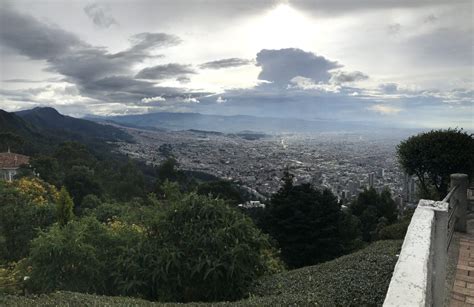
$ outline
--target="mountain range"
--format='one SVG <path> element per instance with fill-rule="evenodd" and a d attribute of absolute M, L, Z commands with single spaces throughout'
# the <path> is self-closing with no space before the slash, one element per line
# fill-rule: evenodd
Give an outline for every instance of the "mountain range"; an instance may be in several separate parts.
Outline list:
<path fill-rule="evenodd" d="M 78 141 L 92 147 L 102 147 L 107 146 L 107 142 L 122 141 L 131 141 L 131 136 L 122 130 L 112 126 L 98 123 L 84 119 L 80 119 L 60 114 L 56 109 L 48 107 L 41 107 L 17 112 L 7 112 L 0 109 L 0 133 L 12 133 L 21 137 L 25 142 L 26 147 L 24 150 L 28 153 L 47 150 L 47 147 L 67 141 Z"/>
<path fill-rule="evenodd" d="M 245 131 L 249 131 L 272 134 L 289 133 L 339 132 L 368 131 L 374 131 L 374 124 L 370 123 L 351 121 L 323 120 L 305 120 L 293 118 L 283 118 L 261 117 L 242 115 L 227 116 L 219 115 L 211 115 L 196 113 L 179 113 L 159 112 L 145 114 L 102 117 L 89 117 L 89 119 L 97 121 L 107 121 L 126 126 L 149 129 L 186 130 L 193 129 L 207 131 L 215 131 L 227 133 L 233 133 Z M 391 129 L 388 127 L 382 127 L 378 124 L 376 128 L 385 129 Z"/>

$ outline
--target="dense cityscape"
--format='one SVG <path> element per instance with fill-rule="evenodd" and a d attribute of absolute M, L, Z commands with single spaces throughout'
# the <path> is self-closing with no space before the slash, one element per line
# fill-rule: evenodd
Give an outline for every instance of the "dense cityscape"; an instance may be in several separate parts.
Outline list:
<path fill-rule="evenodd" d="M 400 169 L 396 157 L 396 145 L 401 141 L 398 137 L 380 138 L 353 133 L 324 133 L 309 135 L 296 134 L 290 135 L 228 134 L 192 130 L 176 131 L 127 129 L 127 132 L 134 136 L 136 143 L 120 142 L 120 151 L 134 158 L 154 164 L 158 164 L 172 155 L 178 162 L 181 169 L 205 172 L 220 178 L 238 183 L 254 191 L 255 195 L 264 199 L 278 190 L 281 184 L 281 178 L 284 170 L 288 169 L 295 177 L 296 183 L 310 183 L 318 188 L 328 188 L 345 203 L 353 200 L 364 188 L 373 187 L 379 192 L 387 187 L 399 206 L 415 200 L 415 184 L 413 178 L 407 178 Z"/>

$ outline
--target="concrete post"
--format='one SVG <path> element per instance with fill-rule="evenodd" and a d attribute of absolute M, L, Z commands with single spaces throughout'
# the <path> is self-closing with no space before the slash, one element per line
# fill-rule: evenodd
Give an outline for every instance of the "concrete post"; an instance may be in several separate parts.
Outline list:
<path fill-rule="evenodd" d="M 469 183 L 468 176 L 467 174 L 461 174 L 457 173 L 455 174 L 451 174 L 451 178 L 450 187 L 452 188 L 458 186 L 456 190 L 449 201 L 452 202 L 457 203 L 456 216 L 455 231 L 466 232 L 467 214 L 467 191 Z"/>
<path fill-rule="evenodd" d="M 447 234 L 449 214 L 448 210 L 449 204 L 442 202 L 435 202 L 435 208 L 440 208 L 435 211 L 435 228 L 431 254 L 432 254 L 432 265 L 433 280 L 432 287 L 433 307 L 444 306 L 446 292 L 446 284 L 445 286 L 446 278 L 447 254 L 448 239 Z"/>

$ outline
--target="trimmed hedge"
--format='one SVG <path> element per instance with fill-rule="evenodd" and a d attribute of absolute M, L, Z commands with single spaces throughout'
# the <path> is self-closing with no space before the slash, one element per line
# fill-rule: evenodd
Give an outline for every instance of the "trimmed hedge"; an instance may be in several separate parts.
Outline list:
<path fill-rule="evenodd" d="M 278 274 L 261 279 L 253 292 L 257 295 L 267 297 L 261 303 L 277 303 L 284 306 L 293 305 L 334 305 L 341 306 L 382 305 L 390 282 L 394 267 L 398 259 L 397 255 L 401 246 L 402 241 L 378 241 L 359 251 L 316 266 L 310 266 Z"/>
<path fill-rule="evenodd" d="M 359 251 L 322 264 L 302 268 L 262 278 L 253 289 L 250 298 L 235 302 L 177 304 L 173 303 L 156 303 L 143 300 L 123 297 L 110 297 L 68 292 L 58 292 L 47 295 L 43 295 L 33 299 L 22 297 L 12 296 L 0 297 L 0 305 L 17 306 L 153 306 L 273 306 L 309 306 L 313 305 L 332 306 L 375 306 L 383 303 L 402 242 L 398 241 L 378 241 Z"/>

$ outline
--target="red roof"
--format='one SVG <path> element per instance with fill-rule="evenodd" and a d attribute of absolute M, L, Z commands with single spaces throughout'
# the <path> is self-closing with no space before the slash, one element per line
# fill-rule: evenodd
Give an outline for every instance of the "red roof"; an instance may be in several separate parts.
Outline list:
<path fill-rule="evenodd" d="M 11 168 L 17 168 L 21 165 L 30 163 L 29 162 L 29 157 L 24 155 L 13 153 L 7 152 L 3 152 L 5 153 L 0 153 L 0 169 Z"/>

